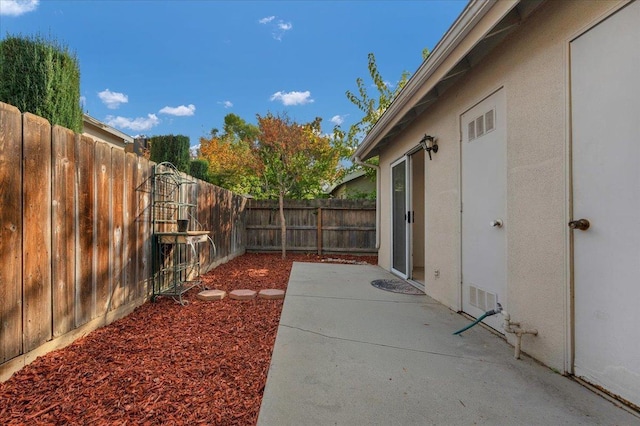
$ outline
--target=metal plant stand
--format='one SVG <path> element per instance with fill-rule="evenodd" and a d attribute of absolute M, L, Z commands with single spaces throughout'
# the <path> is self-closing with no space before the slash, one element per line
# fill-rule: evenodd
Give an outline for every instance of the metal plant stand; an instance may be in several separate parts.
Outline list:
<path fill-rule="evenodd" d="M 204 287 L 198 278 L 200 274 L 200 245 L 205 242 L 215 257 L 215 247 L 207 230 L 202 230 L 194 215 L 197 197 L 197 186 L 194 181 L 177 170 L 173 164 L 164 161 L 154 167 L 152 179 L 152 207 L 151 216 L 153 233 L 152 260 L 154 275 L 153 284 L 152 301 L 161 296 L 171 297 L 183 306 L 186 302 L 182 298 L 183 294 L 196 286 Z"/>

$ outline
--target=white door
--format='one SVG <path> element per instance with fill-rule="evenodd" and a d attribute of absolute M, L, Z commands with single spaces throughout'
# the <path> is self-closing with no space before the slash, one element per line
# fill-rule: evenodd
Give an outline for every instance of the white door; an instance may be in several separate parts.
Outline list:
<path fill-rule="evenodd" d="M 392 249 L 391 268 L 392 272 L 406 279 L 410 270 L 410 254 L 409 250 L 410 234 L 410 228 L 409 224 L 411 219 L 409 210 L 410 202 L 410 174 L 409 157 L 406 156 L 392 164 L 391 169 L 391 207 L 392 216 L 391 220 L 392 226 L 391 233 Z"/>
<path fill-rule="evenodd" d="M 636 1 L 571 42 L 572 159 L 573 189 L 573 222 L 584 218 L 591 224 L 587 230 L 572 230 L 574 278 L 574 374 L 602 387 L 636 405 L 640 404 L 640 3 Z"/>
<path fill-rule="evenodd" d="M 498 302 L 506 309 L 506 228 L 508 224 L 506 217 L 506 114 L 504 89 L 501 89 L 466 112 L 461 117 L 462 149 L 462 305 L 465 312 L 476 317 L 489 310 L 495 309 Z M 483 321 L 503 333 L 500 315 L 495 315 Z"/>

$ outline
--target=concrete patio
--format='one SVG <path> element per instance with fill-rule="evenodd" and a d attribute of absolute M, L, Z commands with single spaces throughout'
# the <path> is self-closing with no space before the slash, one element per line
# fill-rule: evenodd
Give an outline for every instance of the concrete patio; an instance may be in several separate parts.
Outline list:
<path fill-rule="evenodd" d="M 372 280 L 395 278 L 377 266 L 295 263 L 290 278 L 258 422 L 262 426 L 307 425 L 486 425 L 640 425 L 640 417 L 617 406 L 570 379 L 557 374 L 525 356 L 515 361 L 513 347 L 483 327 L 477 326 L 457 337 L 451 334 L 471 322 L 426 296 L 399 294 L 377 289 L 370 284 Z"/>

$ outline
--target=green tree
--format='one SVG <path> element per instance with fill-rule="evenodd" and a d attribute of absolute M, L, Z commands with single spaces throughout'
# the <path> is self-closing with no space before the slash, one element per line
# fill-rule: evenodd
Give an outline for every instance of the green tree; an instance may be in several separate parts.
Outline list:
<path fill-rule="evenodd" d="M 246 122 L 246 121 L 234 113 L 225 115 L 223 128 L 224 134 L 221 136 L 234 142 L 244 142 L 248 144 L 253 144 L 256 140 L 260 132 L 257 126 Z"/>
<path fill-rule="evenodd" d="M 368 69 L 370 77 L 378 92 L 377 97 L 370 96 L 367 90 L 367 83 L 361 78 L 356 78 L 356 83 L 358 90 L 356 94 L 347 89 L 346 96 L 364 115 L 359 121 L 351 125 L 346 135 L 347 145 L 354 149 L 359 145 L 361 137 L 367 134 L 390 105 L 394 99 L 406 84 L 410 75 L 408 71 L 403 72 L 397 84 L 393 85 L 384 80 L 379 72 L 374 53 L 368 53 Z"/>
<path fill-rule="evenodd" d="M 361 78 L 356 78 L 357 94 L 347 90 L 346 96 L 363 114 L 362 118 L 357 122 L 351 125 L 346 133 L 338 127 L 333 132 L 341 138 L 346 149 L 353 153 L 363 138 L 373 127 L 407 83 L 410 76 L 410 72 L 404 71 L 401 75 L 399 80 L 396 85 L 391 85 L 383 79 L 378 69 L 374 53 L 368 53 L 368 69 L 370 78 L 377 90 L 377 97 L 369 95 L 367 88 L 368 84 Z M 375 179 L 374 171 L 370 168 L 365 168 L 368 177 Z M 423 61 L 427 59 L 429 55 L 429 51 L 426 47 L 422 52 Z M 375 165 L 379 162 L 377 157 L 369 160 L 368 163 Z"/>
<path fill-rule="evenodd" d="M 10 36 L 0 42 L 0 101 L 14 105 L 23 112 L 29 112 L 47 119 L 52 124 L 56 124 L 80 133 L 82 129 L 82 110 L 80 104 L 80 74 L 78 60 L 68 49 L 54 41 L 50 41 L 38 36 L 31 38 Z"/>
<path fill-rule="evenodd" d="M 256 173 L 256 158 L 252 149 L 255 145 L 259 132 L 258 127 L 247 122 L 235 114 L 228 114 L 224 119 L 223 134 L 219 133 L 218 129 L 212 129 L 210 137 L 200 139 L 199 157 L 209 162 L 209 172 L 212 183 L 237 193 L 246 194 L 251 194 L 259 198 L 261 197 L 261 182 Z"/>
<path fill-rule="evenodd" d="M 190 173 L 190 141 L 187 135 L 172 135 L 154 136 L 150 138 L 150 160 L 158 163 L 166 161 L 170 162 L 179 170 L 186 173 Z"/>
<path fill-rule="evenodd" d="M 208 161 L 204 159 L 199 158 L 191 161 L 190 166 L 190 175 L 194 177 L 202 180 L 211 183 L 211 177 L 209 173 L 209 165 Z"/>
<path fill-rule="evenodd" d="M 312 197 L 322 192 L 322 187 L 336 178 L 339 159 L 338 151 L 332 147 L 330 138 L 321 133 L 321 118 L 316 118 L 312 123 L 300 124 L 291 120 L 285 115 L 274 115 L 270 113 L 264 116 L 258 115 L 258 125 L 260 132 L 254 151 L 259 160 L 257 173 L 262 177 L 265 195 L 279 198 L 282 247 L 282 257 L 286 258 L 286 222 L 284 214 L 284 199 L 292 195 L 297 198 Z"/>

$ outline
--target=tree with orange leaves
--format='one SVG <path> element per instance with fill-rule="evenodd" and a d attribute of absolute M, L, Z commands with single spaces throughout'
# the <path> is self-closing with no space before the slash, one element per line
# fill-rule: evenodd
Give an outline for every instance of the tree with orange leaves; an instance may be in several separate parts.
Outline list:
<path fill-rule="evenodd" d="M 209 164 L 208 172 L 212 183 L 237 193 L 259 195 L 260 189 L 260 178 L 255 174 L 258 168 L 252 147 L 255 143 L 258 133 L 258 128 L 254 125 L 248 123 L 235 114 L 229 114 L 225 117 L 224 132 L 219 136 L 217 129 L 212 130 L 210 138 L 200 138 L 199 158 L 205 159 Z"/>
<path fill-rule="evenodd" d="M 324 186 L 335 180 L 339 172 L 340 150 L 333 146 L 331 138 L 321 133 L 321 118 L 316 118 L 312 123 L 300 124 L 291 120 L 286 114 L 276 115 L 269 113 L 264 116 L 257 115 L 259 132 L 257 143 L 252 150 L 258 159 L 256 171 L 262 180 L 264 195 L 279 198 L 282 245 L 282 257 L 286 258 L 286 224 L 283 205 L 285 198 L 313 198 L 321 194 Z"/>

